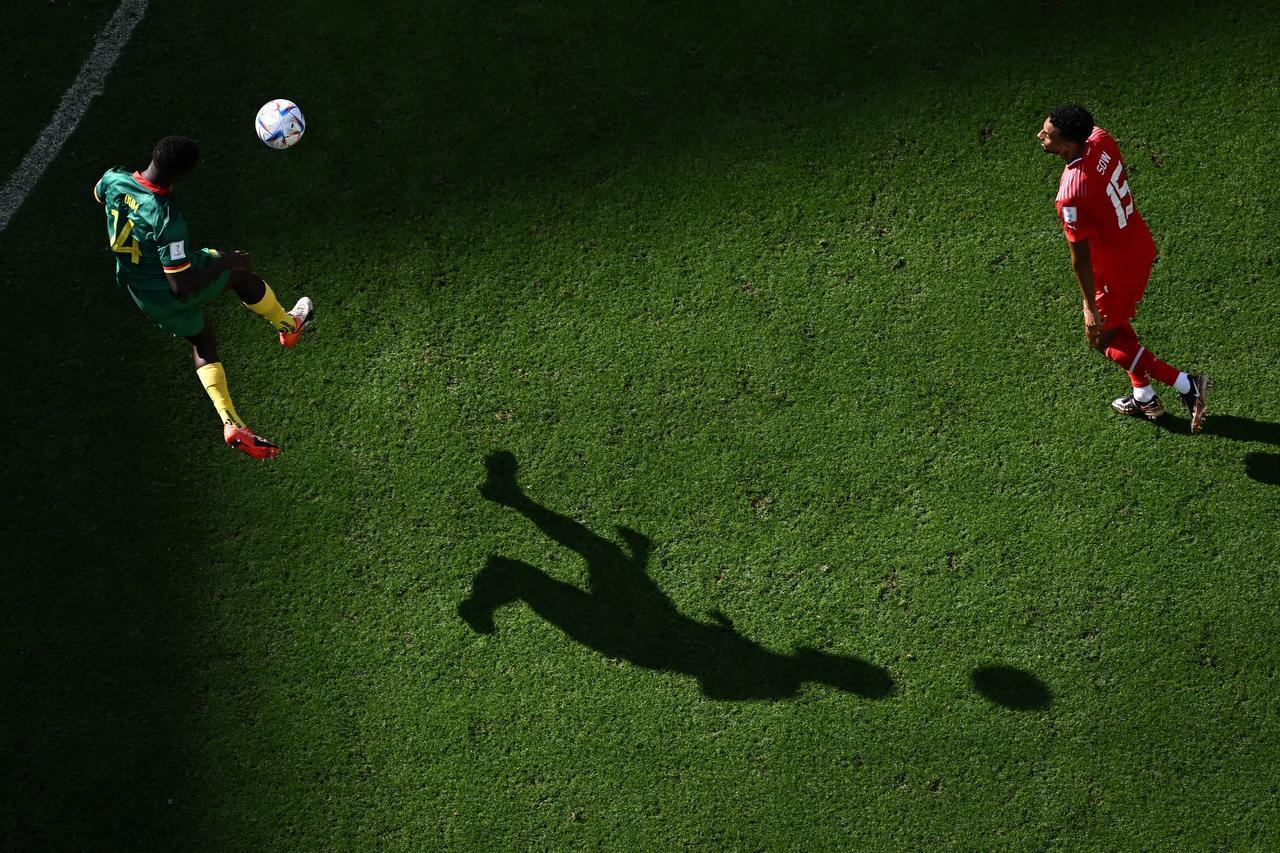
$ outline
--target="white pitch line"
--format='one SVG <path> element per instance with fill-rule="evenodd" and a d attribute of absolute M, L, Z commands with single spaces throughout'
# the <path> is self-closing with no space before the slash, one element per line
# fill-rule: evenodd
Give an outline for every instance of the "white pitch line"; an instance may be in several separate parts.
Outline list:
<path fill-rule="evenodd" d="M 53 116 L 19 166 L 0 192 L 0 233 L 5 230 L 13 217 L 80 122 L 93 97 L 101 93 L 103 82 L 137 25 L 145 15 L 149 0 L 122 0 L 121 4 L 96 38 L 94 48 L 82 66 L 76 80 L 65 93 Z"/>

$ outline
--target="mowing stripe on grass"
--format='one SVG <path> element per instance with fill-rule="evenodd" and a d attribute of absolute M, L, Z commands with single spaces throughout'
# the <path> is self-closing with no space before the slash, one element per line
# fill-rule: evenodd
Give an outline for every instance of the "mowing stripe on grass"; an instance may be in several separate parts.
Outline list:
<path fill-rule="evenodd" d="M 144 17 L 149 0 L 124 0 L 96 38 L 94 48 L 82 66 L 76 79 L 65 93 L 52 118 L 0 193 L 0 233 L 5 230 L 12 218 L 79 123 L 93 98 L 102 91 L 102 83 L 129 39 L 135 27 Z"/>

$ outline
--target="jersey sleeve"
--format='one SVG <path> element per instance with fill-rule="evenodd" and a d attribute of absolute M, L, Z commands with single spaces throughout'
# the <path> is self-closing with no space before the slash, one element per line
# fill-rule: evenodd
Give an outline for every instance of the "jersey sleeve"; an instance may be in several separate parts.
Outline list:
<path fill-rule="evenodd" d="M 92 191 L 95 201 L 100 204 L 105 204 L 107 184 L 111 172 L 109 171 L 101 176 L 94 186 Z"/>
<path fill-rule="evenodd" d="M 1056 206 L 1065 237 L 1070 242 L 1078 242 L 1089 239 L 1092 232 L 1092 224 L 1081 199 L 1069 198 L 1057 200 Z"/>
<path fill-rule="evenodd" d="M 187 225 L 183 216 L 173 210 L 161 230 L 156 235 L 156 240 L 160 262 L 165 273 L 179 273 L 192 266 L 190 258 L 191 250 L 188 245 Z"/>

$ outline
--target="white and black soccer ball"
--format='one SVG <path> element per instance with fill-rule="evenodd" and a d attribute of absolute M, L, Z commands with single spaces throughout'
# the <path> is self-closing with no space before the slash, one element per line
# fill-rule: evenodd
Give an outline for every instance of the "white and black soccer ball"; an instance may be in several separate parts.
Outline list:
<path fill-rule="evenodd" d="M 260 141 L 275 149 L 284 149 L 295 145 L 302 137 L 305 130 L 305 121 L 302 111 L 294 102 L 286 99 L 275 99 L 264 104 L 258 112 L 255 119 L 255 129 Z"/>

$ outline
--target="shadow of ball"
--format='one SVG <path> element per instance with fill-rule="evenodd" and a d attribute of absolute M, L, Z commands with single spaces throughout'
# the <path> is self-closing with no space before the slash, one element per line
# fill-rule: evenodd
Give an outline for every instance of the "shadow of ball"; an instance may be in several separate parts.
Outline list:
<path fill-rule="evenodd" d="M 1259 452 L 1251 452 L 1246 455 L 1245 460 L 1246 475 L 1258 482 L 1271 485 L 1280 485 L 1280 454 Z"/>
<path fill-rule="evenodd" d="M 1007 708 L 1023 711 L 1048 709 L 1052 701 L 1050 692 L 1046 685 L 1032 674 L 1008 666 L 988 666 L 975 669 L 972 674 L 972 682 L 975 689 L 990 701 Z"/>

